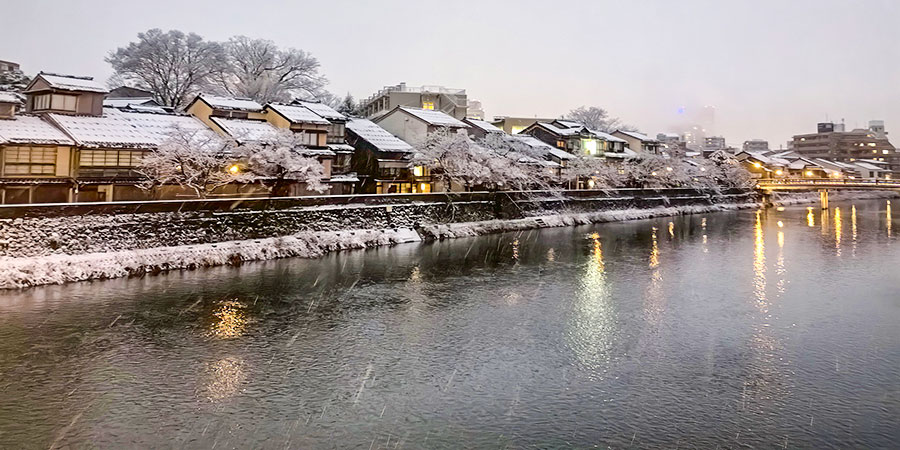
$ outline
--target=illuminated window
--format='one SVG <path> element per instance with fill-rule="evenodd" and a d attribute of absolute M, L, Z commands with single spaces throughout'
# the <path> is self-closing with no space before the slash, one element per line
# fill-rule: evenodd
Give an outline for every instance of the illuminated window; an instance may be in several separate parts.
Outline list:
<path fill-rule="evenodd" d="M 878 144 L 874 143 L 868 143 L 867 145 L 870 147 L 874 147 Z"/>
<path fill-rule="evenodd" d="M 434 102 L 428 101 L 423 101 L 422 105 L 422 109 L 432 110 L 436 109 L 434 107 Z"/>
<path fill-rule="evenodd" d="M 565 141 L 561 140 L 558 140 L 557 143 L 557 147 L 561 148 L 565 148 Z"/>
<path fill-rule="evenodd" d="M 511 134 L 517 134 L 525 129 L 525 127 L 519 126 L 514 126 L 512 127 L 511 128 Z"/>
<path fill-rule="evenodd" d="M 425 176 L 424 175 L 424 167 L 422 166 L 414 166 L 413 169 L 413 175 L 417 177 Z"/>
<path fill-rule="evenodd" d="M 582 145 L 586 154 L 591 155 L 597 155 L 598 151 L 598 142 L 593 139 L 582 139 Z"/>

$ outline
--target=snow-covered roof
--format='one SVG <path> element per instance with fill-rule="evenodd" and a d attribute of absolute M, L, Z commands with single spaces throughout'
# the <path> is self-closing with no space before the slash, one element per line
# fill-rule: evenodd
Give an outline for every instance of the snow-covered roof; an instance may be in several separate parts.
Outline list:
<path fill-rule="evenodd" d="M 686 157 L 696 157 L 701 155 L 701 152 L 691 151 L 686 151 L 685 154 Z"/>
<path fill-rule="evenodd" d="M 580 125 L 572 127 L 566 128 L 561 128 L 554 125 L 550 123 L 542 122 L 536 122 L 536 124 L 558 135 L 562 136 L 566 136 L 577 135 L 588 129 L 585 127 Z"/>
<path fill-rule="evenodd" d="M 218 117 L 210 117 L 210 119 L 232 138 L 239 142 L 257 142 L 269 140 L 277 133 L 278 129 L 266 121 L 242 119 L 233 119 Z"/>
<path fill-rule="evenodd" d="M 610 142 L 615 142 L 628 143 L 623 139 L 619 138 L 607 133 L 595 130 L 589 130 L 589 131 L 597 136 Z"/>
<path fill-rule="evenodd" d="M 11 119 L 6 119 L 0 120 L 0 144 L 35 144 L 58 145 L 73 145 L 74 142 L 60 130 L 49 123 L 36 116 L 23 115 L 19 115 Z"/>
<path fill-rule="evenodd" d="M 383 152 L 413 152 L 412 146 L 400 139 L 396 137 L 370 120 L 353 118 L 347 123 L 346 128 L 350 130 L 359 137 Z"/>
<path fill-rule="evenodd" d="M 216 109 L 243 111 L 252 111 L 257 112 L 262 110 L 264 108 L 257 102 L 248 98 L 241 98 L 217 96 L 208 94 L 199 94 L 198 98 L 202 99 L 207 104 Z"/>
<path fill-rule="evenodd" d="M 615 131 L 639 140 L 643 142 L 658 142 L 657 140 L 650 137 L 644 134 L 634 131 L 617 130 Z"/>
<path fill-rule="evenodd" d="M 532 148 L 545 151 L 552 156 L 562 160 L 575 159 L 574 155 L 561 149 L 557 148 L 545 143 L 530 135 L 513 135 L 512 137 L 527 145 Z"/>
<path fill-rule="evenodd" d="M 102 93 L 107 93 L 108 89 L 100 83 L 94 81 L 92 77 L 86 77 L 46 73 L 41 72 L 35 77 L 42 79 L 47 82 L 49 86 L 56 89 L 72 91 L 84 91 Z"/>
<path fill-rule="evenodd" d="M 345 174 L 339 174 L 333 175 L 329 181 L 332 182 L 358 182 L 359 180 L 357 173 L 353 172 Z"/>
<path fill-rule="evenodd" d="M 623 152 L 607 152 L 603 154 L 607 158 L 625 159 L 629 159 L 637 157 L 637 153 L 632 150 L 626 147 Z"/>
<path fill-rule="evenodd" d="M 108 112 L 109 115 L 115 115 L 125 119 L 150 138 L 157 145 L 167 139 L 172 131 L 177 128 L 192 131 L 207 129 L 209 128 L 193 116 L 183 115 L 129 112 L 117 111 L 119 112 Z"/>
<path fill-rule="evenodd" d="M 876 165 L 864 162 L 857 161 L 854 164 L 859 167 L 867 170 L 878 171 L 889 171 L 886 168 L 877 166 Z"/>
<path fill-rule="evenodd" d="M 302 123 L 325 124 L 329 124 L 330 122 L 319 115 L 312 110 L 304 106 L 294 105 L 288 105 L 277 103 L 271 103 L 266 106 L 276 112 L 292 123 Z"/>
<path fill-rule="evenodd" d="M 874 165 L 878 165 L 880 166 L 885 165 L 889 165 L 889 163 L 885 161 L 881 161 L 870 159 L 861 159 L 859 161 Z"/>
<path fill-rule="evenodd" d="M 327 144 L 327 147 L 331 150 L 337 152 L 352 152 L 356 149 L 348 144 Z"/>
<path fill-rule="evenodd" d="M 482 130 L 487 133 L 503 133 L 505 132 L 501 129 L 486 121 L 476 119 L 466 118 L 466 122 Z"/>
<path fill-rule="evenodd" d="M 155 100 L 150 97 L 106 97 L 103 101 L 103 107 L 113 107 L 117 108 L 122 107 L 126 107 L 130 105 L 146 105 L 151 104 L 155 106 L 158 106 Z"/>
<path fill-rule="evenodd" d="M 454 128 L 468 128 L 470 126 L 442 112 L 438 111 L 403 106 L 399 106 L 398 109 L 416 117 L 431 125 Z"/>
<path fill-rule="evenodd" d="M 565 127 L 570 128 L 579 127 L 583 127 L 584 125 L 578 122 L 564 119 L 557 119 L 555 122 Z"/>
<path fill-rule="evenodd" d="M 126 117 L 121 116 L 117 111 L 108 109 L 103 116 L 77 116 L 57 114 L 49 114 L 48 117 L 76 142 L 80 146 L 96 148 L 102 147 L 121 148 L 151 148 L 159 144 L 154 135 L 146 132 L 133 123 Z"/>
<path fill-rule="evenodd" d="M 534 158 L 527 156 L 523 156 L 516 161 L 519 163 L 529 165 L 539 165 L 545 167 L 555 168 L 560 167 L 560 164 L 553 161 L 545 160 Z"/>
<path fill-rule="evenodd" d="M 22 104 L 23 101 L 20 95 L 14 92 L 0 91 L 0 103 L 7 103 Z"/>
<path fill-rule="evenodd" d="M 347 117 L 325 104 L 320 102 L 315 102 L 296 100 L 293 103 L 307 108 L 319 116 L 326 119 L 333 120 L 346 120 Z"/>

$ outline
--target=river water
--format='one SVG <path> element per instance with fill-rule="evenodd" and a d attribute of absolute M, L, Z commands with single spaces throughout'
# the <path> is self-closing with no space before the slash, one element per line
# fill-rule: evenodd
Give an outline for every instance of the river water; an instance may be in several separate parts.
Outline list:
<path fill-rule="evenodd" d="M 802 207 L 708 214 L 517 233 L 333 254 L 317 260 L 292 259 L 145 277 L 37 288 L 0 294 L 0 447 L 333 448 L 416 448 L 721 447 L 896 448 L 900 435 L 900 229 L 886 200 L 834 203 L 828 212 Z"/>

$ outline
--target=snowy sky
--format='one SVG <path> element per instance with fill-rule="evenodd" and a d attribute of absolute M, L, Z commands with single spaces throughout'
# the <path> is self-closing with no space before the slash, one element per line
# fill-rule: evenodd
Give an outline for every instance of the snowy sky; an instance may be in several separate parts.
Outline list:
<path fill-rule="evenodd" d="M 104 80 L 111 72 L 104 59 L 108 52 L 133 40 L 138 32 L 154 27 L 196 32 L 208 39 L 221 40 L 237 34 L 270 39 L 283 46 L 310 50 L 320 61 L 334 93 L 366 97 L 384 85 L 405 81 L 411 85 L 440 85 L 467 89 L 470 98 L 482 100 L 488 115 L 557 116 L 579 105 L 600 105 L 649 134 L 670 130 L 704 105 L 715 105 L 715 131 L 737 146 L 749 138 L 765 138 L 774 149 L 798 132 L 814 132 L 816 121 L 846 119 L 847 127 L 862 126 L 870 119 L 883 119 L 896 141 L 900 140 L 900 0 L 654 0 L 630 1 L 570 0 L 566 2 L 530 1 L 448 1 L 422 0 L 251 2 L 244 0 L 188 1 L 2 0 L 4 39 L 0 39 L 0 58 L 20 62 L 29 75 L 41 70 L 91 75 Z"/>

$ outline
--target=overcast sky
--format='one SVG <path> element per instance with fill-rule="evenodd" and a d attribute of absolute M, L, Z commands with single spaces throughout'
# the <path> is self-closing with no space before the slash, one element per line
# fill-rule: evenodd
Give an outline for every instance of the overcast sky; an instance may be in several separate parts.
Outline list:
<path fill-rule="evenodd" d="M 647 133 L 667 131 L 704 105 L 715 105 L 715 131 L 736 146 L 749 138 L 765 138 L 776 149 L 794 134 L 814 131 L 817 121 L 846 119 L 847 127 L 863 126 L 871 119 L 883 119 L 897 146 L 900 142 L 900 0 L 829 0 L 487 1 L 337 1 L 167 1 L 3 0 L 3 37 L 0 41 L 0 58 L 19 62 L 30 76 L 40 70 L 89 75 L 105 80 L 112 72 L 103 59 L 110 51 L 135 39 L 137 33 L 152 28 L 189 30 L 215 41 L 241 34 L 312 52 L 320 61 L 333 93 L 366 97 L 383 86 L 402 82 L 465 88 L 470 98 L 481 100 L 488 115 L 555 117 L 583 104 L 601 106 Z"/>

